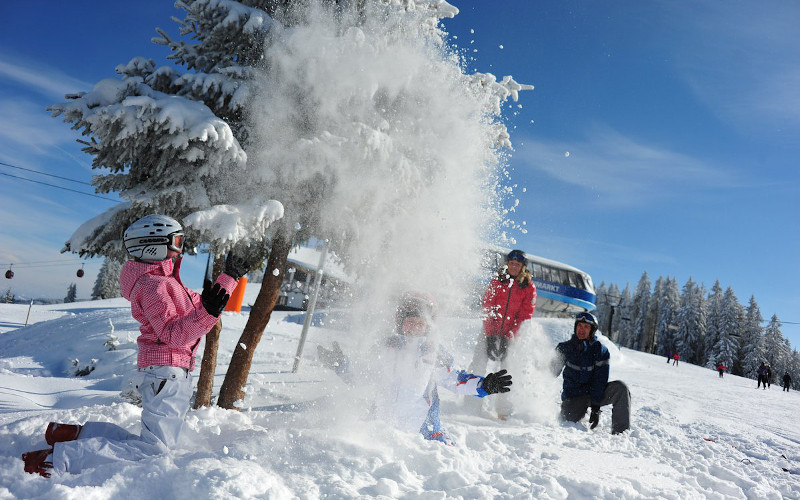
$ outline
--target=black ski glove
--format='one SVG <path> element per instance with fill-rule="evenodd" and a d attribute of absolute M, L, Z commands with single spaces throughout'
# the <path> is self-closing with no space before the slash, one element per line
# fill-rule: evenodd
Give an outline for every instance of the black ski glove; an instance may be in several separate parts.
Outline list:
<path fill-rule="evenodd" d="M 601 413 L 600 406 L 592 406 L 591 409 L 590 418 L 589 416 L 590 429 L 596 428 L 599 423 L 600 413 Z"/>
<path fill-rule="evenodd" d="M 486 336 L 486 343 L 487 355 L 488 359 L 493 361 L 497 359 L 496 355 L 497 345 L 497 336 Z"/>
<path fill-rule="evenodd" d="M 214 287 L 204 289 L 201 295 L 202 304 L 205 310 L 211 315 L 218 318 L 230 297 L 226 290 L 216 283 L 212 286 Z"/>
<path fill-rule="evenodd" d="M 487 374 L 483 381 L 482 387 L 488 394 L 503 393 L 509 392 L 511 390 L 508 386 L 512 385 L 512 376 L 507 374 L 507 370 L 503 369 L 499 371 Z"/>
<path fill-rule="evenodd" d="M 224 273 L 237 280 L 249 272 L 249 269 L 244 259 L 235 255 L 233 251 L 228 253 L 228 254 L 226 259 Z"/>

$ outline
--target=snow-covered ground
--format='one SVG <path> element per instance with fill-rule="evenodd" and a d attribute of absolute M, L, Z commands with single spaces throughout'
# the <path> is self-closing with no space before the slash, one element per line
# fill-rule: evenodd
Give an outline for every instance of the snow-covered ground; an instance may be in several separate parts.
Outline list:
<path fill-rule="evenodd" d="M 49 420 L 80 423 L 90 419 L 115 422 L 138 433 L 140 409 L 119 396 L 135 369 L 137 326 L 124 299 L 33 307 L 26 327 L 27 305 L 0 305 L 0 498 L 192 498 L 476 498 L 740 498 L 763 499 L 800 498 L 800 394 L 775 388 L 755 390 L 755 382 L 686 364 L 672 366 L 663 358 L 609 346 L 612 353 L 612 379 L 623 379 L 630 387 L 633 400 L 632 431 L 615 437 L 610 434 L 610 410 L 603 413 L 600 426 L 592 432 L 581 424 L 563 424 L 556 420 L 559 383 L 543 369 L 554 342 L 568 337 L 571 321 L 536 318 L 524 331 L 520 350 L 529 354 L 514 367 L 514 392 L 519 413 L 505 422 L 495 419 L 487 401 L 480 412 L 470 403 L 442 390 L 443 420 L 456 445 L 447 446 L 389 428 L 367 417 L 363 395 L 346 386 L 316 362 L 316 346 L 338 340 L 348 352 L 358 351 L 360 344 L 348 336 L 347 328 L 311 327 L 298 374 L 290 373 L 302 326 L 296 313 L 275 312 L 257 351 L 242 412 L 212 408 L 190 411 L 178 450 L 143 462 L 110 464 L 78 474 L 44 478 L 23 473 L 21 453 L 45 447 L 43 432 Z M 462 367 L 468 366 L 472 349 L 469 343 L 481 326 L 476 318 L 443 318 L 440 322 L 444 340 Z M 225 313 L 215 391 L 218 387 L 248 313 Z M 90 365 L 96 368 L 86 377 L 75 377 L 70 373 Z M 252 303 L 258 286 L 249 286 L 244 304 Z M 114 335 L 119 348 L 110 352 L 105 344 Z"/>

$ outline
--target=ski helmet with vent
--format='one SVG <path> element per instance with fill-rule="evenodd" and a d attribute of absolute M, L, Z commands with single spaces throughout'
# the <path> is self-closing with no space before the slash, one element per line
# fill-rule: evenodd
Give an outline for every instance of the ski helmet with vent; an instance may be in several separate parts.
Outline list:
<path fill-rule="evenodd" d="M 140 261 L 155 262 L 166 260 L 169 249 L 180 253 L 183 249 L 184 233 L 181 224 L 171 217 L 158 214 L 152 214 L 141 218 L 133 223 L 124 231 L 124 245 L 129 254 Z"/>

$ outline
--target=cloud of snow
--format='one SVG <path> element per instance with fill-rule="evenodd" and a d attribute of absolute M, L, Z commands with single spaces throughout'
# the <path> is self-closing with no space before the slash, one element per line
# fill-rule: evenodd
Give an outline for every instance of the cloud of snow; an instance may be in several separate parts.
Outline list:
<path fill-rule="evenodd" d="M 265 52 L 265 67 L 251 112 L 260 149 L 248 151 L 248 171 L 254 183 L 272 190 L 268 194 L 284 203 L 286 227 L 311 219 L 318 226 L 315 236 L 329 238 L 334 251 L 357 278 L 350 307 L 354 316 L 352 334 L 363 352 L 393 330 L 394 297 L 404 290 L 426 291 L 436 298 L 440 316 L 477 305 L 486 271 L 481 269 L 481 254 L 498 220 L 496 180 L 503 161 L 496 145 L 508 137 L 497 119 L 498 101 L 513 98 L 524 88 L 508 77 L 497 83 L 492 75 L 464 75 L 457 56 L 448 51 L 440 32 L 432 28 L 426 12 L 419 10 L 402 11 L 370 4 L 363 22 L 345 11 L 337 19 L 321 8 L 306 11 L 303 23 L 280 32 L 277 26 Z"/>

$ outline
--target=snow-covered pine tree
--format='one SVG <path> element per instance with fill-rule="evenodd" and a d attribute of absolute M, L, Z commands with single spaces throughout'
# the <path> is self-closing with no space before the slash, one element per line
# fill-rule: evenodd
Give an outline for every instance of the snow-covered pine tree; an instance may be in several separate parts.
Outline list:
<path fill-rule="evenodd" d="M 92 297 L 93 300 L 121 297 L 120 285 L 119 280 L 122 265 L 117 259 L 106 257 L 100 269 L 93 288 Z"/>
<path fill-rule="evenodd" d="M 642 346 L 645 342 L 645 324 L 650 305 L 651 295 L 651 282 L 646 271 L 644 271 L 638 283 L 636 290 L 633 296 L 633 301 L 631 311 L 631 320 L 633 324 L 632 330 L 632 334 L 625 346 L 637 350 L 642 350 Z"/>
<path fill-rule="evenodd" d="M 745 319 L 744 309 L 739 302 L 732 288 L 728 286 L 720 302 L 716 328 L 717 334 L 717 340 L 710 350 L 708 367 L 714 369 L 721 364 L 727 367 L 729 371 L 733 372 L 738 363 L 739 342 L 740 332 Z"/>
<path fill-rule="evenodd" d="M 191 251 L 201 242 L 209 243 L 213 252 L 219 256 L 241 239 L 250 239 L 251 246 L 237 250 L 253 262 L 260 262 L 266 254 L 269 223 L 281 215 L 273 203 L 267 215 L 263 208 L 270 203 L 262 197 L 242 193 L 240 187 L 247 184 L 246 149 L 251 146 L 247 107 L 253 98 L 251 90 L 256 66 L 261 64 L 264 42 L 274 21 L 270 16 L 280 4 L 269 0 L 239 2 L 211 0 L 187 1 L 175 4 L 187 13 L 181 23 L 180 35 L 193 39 L 193 43 L 173 40 L 163 29 L 153 41 L 171 48 L 170 58 L 186 70 L 182 73 L 173 67 L 156 67 L 152 60 L 138 57 L 115 69 L 122 78 L 102 80 L 90 91 L 67 96 L 69 101 L 50 108 L 54 116 L 61 116 L 88 137 L 84 151 L 93 155 L 93 169 L 108 169 L 107 174 L 95 176 L 93 180 L 98 192 L 117 191 L 126 202 L 84 223 L 67 242 L 64 249 L 84 255 L 104 255 L 123 260 L 127 257 L 121 239 L 124 229 L 134 220 L 148 213 L 164 213 L 184 222 L 187 237 L 185 248 Z M 228 224 L 218 224 L 212 207 L 218 207 Z M 193 219 L 195 226 L 185 224 L 187 216 L 202 210 L 203 215 Z M 201 379 L 209 375 L 201 371 Z M 262 305 L 252 311 L 257 314 Z"/>
<path fill-rule="evenodd" d="M 658 341 L 657 332 L 657 328 L 659 313 L 666 289 L 666 280 L 660 275 L 655 284 L 653 291 L 648 302 L 648 308 L 643 327 L 642 341 L 640 345 L 642 352 L 654 353 Z"/>
<path fill-rule="evenodd" d="M 764 330 L 764 357 L 767 365 L 771 367 L 774 382 L 778 371 L 782 374 L 788 360 L 789 351 L 781 330 L 782 324 L 775 313 L 772 317 Z"/>
<path fill-rule="evenodd" d="M 739 359 L 742 359 L 742 371 L 741 375 L 753 379 L 757 379 L 757 370 L 761 362 L 765 361 L 764 350 L 763 327 L 761 326 L 764 321 L 759 307 L 754 296 L 751 295 L 748 305 L 745 312 L 745 319 L 741 331 Z"/>
<path fill-rule="evenodd" d="M 664 288 L 664 292 L 659 304 L 659 310 L 657 322 L 657 343 L 658 347 L 657 354 L 663 355 L 674 352 L 676 340 L 677 317 L 680 306 L 680 294 L 676 278 L 667 278 Z"/>
<path fill-rule="evenodd" d="M 715 369 L 716 365 L 715 361 L 711 359 L 711 355 L 716 345 L 720 335 L 720 329 L 722 309 L 723 291 L 719 280 L 717 279 L 712 287 L 707 299 L 707 325 L 705 339 L 705 346 L 704 351 L 707 357 L 702 361 L 707 368 Z"/>
<path fill-rule="evenodd" d="M 77 287 L 75 283 L 71 283 L 68 287 L 68 288 L 67 294 L 64 299 L 64 303 L 72 303 L 76 301 L 77 297 Z"/>
<path fill-rule="evenodd" d="M 11 289 L 9 287 L 3 296 L 3 300 L 2 298 L 3 303 L 9 304 L 13 304 L 15 301 L 15 297 Z"/>
<path fill-rule="evenodd" d="M 596 306 L 594 313 L 598 320 L 600 331 L 607 335 L 608 333 L 607 329 L 609 314 L 610 316 L 610 307 L 607 289 L 604 280 L 595 289 L 596 302 L 595 306 Z"/>
<path fill-rule="evenodd" d="M 617 345 L 626 346 L 625 341 L 632 337 L 632 326 L 631 315 L 632 301 L 630 289 L 630 283 L 627 283 L 624 289 L 620 294 L 619 304 L 616 308 L 612 323 L 613 340 Z"/>
<path fill-rule="evenodd" d="M 704 338 L 706 326 L 706 311 L 705 288 L 702 284 L 698 285 L 690 277 L 682 289 L 681 304 L 678 314 L 678 329 L 676 333 L 676 350 L 681 354 L 681 359 L 694 364 L 701 364 L 705 358 L 705 347 Z"/>

